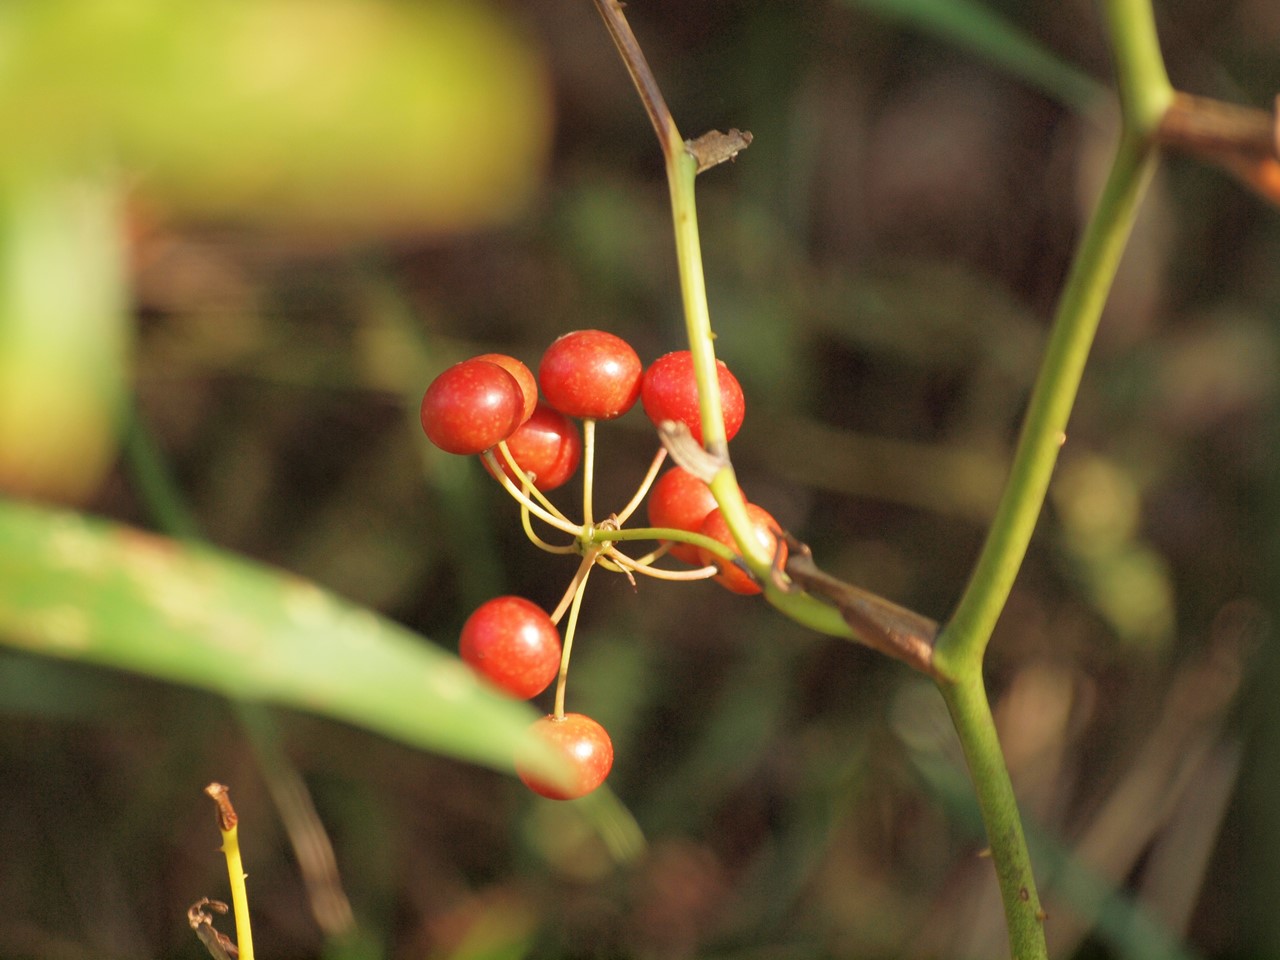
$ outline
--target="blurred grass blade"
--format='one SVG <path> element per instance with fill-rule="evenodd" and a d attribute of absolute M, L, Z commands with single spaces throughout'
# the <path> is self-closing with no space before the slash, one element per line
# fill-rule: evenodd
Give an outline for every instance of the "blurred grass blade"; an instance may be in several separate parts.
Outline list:
<path fill-rule="evenodd" d="M 408 743 L 500 769 L 510 769 L 513 751 L 536 714 L 527 706 L 483 688 L 464 665 L 403 628 L 303 581 L 214 550 L 180 543 L 120 525 L 0 499 L 0 642 L 46 655 L 110 666 L 239 698 L 269 701 L 342 720 Z"/>
<path fill-rule="evenodd" d="M 984 5 L 968 0 L 843 0 L 847 5 L 859 7 L 884 18 L 902 22 L 968 50 L 1076 111 L 1084 112 L 1108 92 L 1104 86 L 1077 67 L 1063 60 L 1030 36 Z"/>

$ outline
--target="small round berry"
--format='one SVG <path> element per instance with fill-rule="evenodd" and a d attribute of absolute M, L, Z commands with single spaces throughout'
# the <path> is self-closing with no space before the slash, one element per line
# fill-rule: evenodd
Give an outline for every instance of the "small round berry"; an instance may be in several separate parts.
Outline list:
<path fill-rule="evenodd" d="M 511 374 L 520 387 L 523 395 L 524 405 L 520 421 L 523 425 L 533 415 L 538 399 L 538 388 L 536 379 L 528 367 L 521 361 L 508 355 L 497 353 L 486 353 L 472 359 L 488 361 L 496 364 Z"/>
<path fill-rule="evenodd" d="M 516 770 L 521 780 L 534 792 L 549 799 L 566 800 L 584 796 L 599 787 L 608 776 L 613 762 L 613 746 L 607 733 L 599 723 L 581 714 L 568 713 L 561 717 L 549 715 L 535 721 L 529 732 L 568 760 L 570 776 L 567 784 L 552 783 L 533 773 L 526 760 L 516 757 Z"/>
<path fill-rule="evenodd" d="M 721 569 L 714 579 L 730 591 L 745 595 L 760 594 L 763 588 L 747 572 L 735 564 L 727 562 L 706 550 L 700 550 L 699 554 L 702 564 L 714 564 Z M 747 502 L 746 508 L 752 527 L 752 535 L 768 554 L 775 555 L 775 551 L 781 551 L 781 559 L 785 561 L 787 550 L 785 543 L 780 543 L 776 531 L 780 528 L 775 520 L 765 509 Z M 717 508 L 707 515 L 698 531 L 737 550 L 735 543 L 721 511 Z"/>
<path fill-rule="evenodd" d="M 702 444 L 703 436 L 692 354 L 686 350 L 669 353 L 652 363 L 644 373 L 641 390 L 643 409 L 656 426 L 665 420 L 681 422 L 688 426 L 694 439 Z M 745 411 L 744 393 L 737 379 L 722 361 L 716 360 L 716 366 L 726 440 L 732 439 L 741 427 Z"/>
<path fill-rule="evenodd" d="M 718 506 L 707 484 L 683 468 L 677 466 L 669 470 L 658 479 L 649 492 L 647 503 L 648 518 L 651 526 L 699 532 L 705 517 Z M 697 547 L 686 543 L 673 543 L 670 553 L 673 557 L 694 565 L 702 564 Z"/>
<path fill-rule="evenodd" d="M 615 335 L 600 330 L 582 330 L 561 335 L 546 351 L 539 366 L 538 380 L 546 400 L 559 411 L 569 416 L 606 420 L 619 417 L 632 407 L 639 395 L 642 366 L 638 356 L 628 343 Z"/>
<path fill-rule="evenodd" d="M 421 422 L 428 439 L 439 448 L 450 453 L 468 455 L 483 452 L 510 436 L 519 425 L 524 405 L 523 393 L 516 379 L 505 369 L 489 361 L 472 359 L 454 365 L 443 372 L 431 383 L 424 395 L 420 411 Z"/>
<path fill-rule="evenodd" d="M 488 600 L 473 612 L 462 628 L 459 647 L 460 657 L 480 674 L 502 690 L 520 699 L 529 699 L 544 691 L 558 673 L 561 654 L 560 634 L 550 618 L 540 607 L 521 597 L 503 596 Z"/>
<path fill-rule="evenodd" d="M 521 469 L 534 475 L 536 485 L 542 492 L 548 492 L 564 484 L 575 472 L 580 462 L 582 453 L 582 440 L 577 425 L 567 417 L 545 403 L 539 402 L 533 416 L 506 439 L 508 450 Z M 497 458 L 504 470 L 518 485 L 522 479 L 515 476 L 501 456 Z"/>

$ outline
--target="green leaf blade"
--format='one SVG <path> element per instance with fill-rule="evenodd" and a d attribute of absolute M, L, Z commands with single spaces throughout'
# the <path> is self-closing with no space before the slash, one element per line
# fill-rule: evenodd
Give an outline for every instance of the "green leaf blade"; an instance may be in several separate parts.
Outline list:
<path fill-rule="evenodd" d="M 486 687 L 461 663 L 400 626 L 304 581 L 208 548 L 184 544 L 113 523 L 10 501 L 0 501 L 0 642 L 40 654 L 108 666 L 241 699 L 266 701 L 342 720 L 404 742 L 502 770 L 511 770 L 513 753 L 536 715 L 527 704 L 512 701 Z"/>

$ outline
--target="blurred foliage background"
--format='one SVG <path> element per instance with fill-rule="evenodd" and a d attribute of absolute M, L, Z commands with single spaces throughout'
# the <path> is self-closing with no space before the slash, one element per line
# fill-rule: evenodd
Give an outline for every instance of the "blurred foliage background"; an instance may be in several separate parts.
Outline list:
<path fill-rule="evenodd" d="M 217 4 L 51 0 L 0 7 L 0 116 L 8 133 L 0 170 L 0 490 L 211 543 L 299 575 L 452 648 L 469 609 L 501 591 L 554 605 L 574 567 L 525 543 L 514 507 L 477 465 L 430 449 L 415 424 L 420 391 L 443 366 L 480 351 L 508 351 L 532 365 L 559 332 L 599 326 L 628 337 L 646 361 L 683 344 L 665 181 L 652 133 L 591 4 L 244 0 Z M 533 799 L 514 779 L 315 716 L 242 707 L 187 687 L 11 648 L 0 654 L 1 953 L 48 957 L 202 956 L 183 914 L 200 896 L 226 896 L 206 782 L 230 783 L 238 811 L 262 956 L 868 958 L 1002 956 L 1003 924 L 964 770 L 940 700 L 927 682 L 861 648 L 808 634 L 763 606 L 703 584 L 681 586 L 595 577 L 585 605 L 569 700 L 607 725 L 618 753 L 611 785 L 648 840 L 645 853 L 607 838 L 573 807 Z M 835 573 L 940 619 L 960 592 L 999 490 L 1055 299 L 1114 137 L 1105 42 L 1092 4 L 995 1 L 966 21 L 925 2 L 641 2 L 627 9 L 685 136 L 734 125 L 754 132 L 750 151 L 700 178 L 700 219 L 718 350 L 746 387 L 749 415 L 733 450 L 743 485 Z M 1268 628 L 1280 534 L 1276 443 L 1280 236 L 1278 213 L 1220 174 L 1171 157 L 1154 185 L 1107 311 L 1040 532 L 990 651 L 990 685 L 1045 887 L 1055 957 L 1280 956 L 1275 909 L 1276 664 Z M 1177 1 L 1158 11 L 1169 71 L 1178 88 L 1259 106 L 1280 90 L 1280 13 L 1270 0 Z M 600 430 L 599 503 L 626 503 L 655 446 L 639 412 Z M 337 857 L 335 879 L 282 824 L 323 823 Z"/>

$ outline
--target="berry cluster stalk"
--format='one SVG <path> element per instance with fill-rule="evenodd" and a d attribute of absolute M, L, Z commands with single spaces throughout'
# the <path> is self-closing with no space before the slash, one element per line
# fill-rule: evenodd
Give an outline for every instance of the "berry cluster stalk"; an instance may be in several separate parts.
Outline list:
<path fill-rule="evenodd" d="M 1012 955 L 1019 960 L 1047 957 L 1044 920 L 1009 773 L 999 743 L 982 676 L 984 652 L 1023 559 L 1043 503 L 1100 315 L 1158 153 L 1154 133 L 1174 97 L 1161 58 L 1150 0 L 1105 0 L 1103 5 L 1115 60 L 1124 127 L 1108 179 L 1082 240 L 1057 309 L 1052 332 L 1002 500 L 984 546 L 956 612 L 937 639 L 931 673 L 949 707 L 977 792 L 1005 909 Z M 682 140 L 617 0 L 594 0 L 635 83 L 662 145 L 669 183 L 686 328 L 699 388 L 700 412 L 706 449 L 718 463 L 709 483 L 748 567 L 766 586 L 766 598 L 783 613 L 818 630 L 840 636 L 853 636 L 848 624 L 828 606 L 803 593 L 785 591 L 773 580 L 772 561 L 748 535 L 750 527 L 725 444 L 694 202 L 694 181 L 699 165 Z"/>

